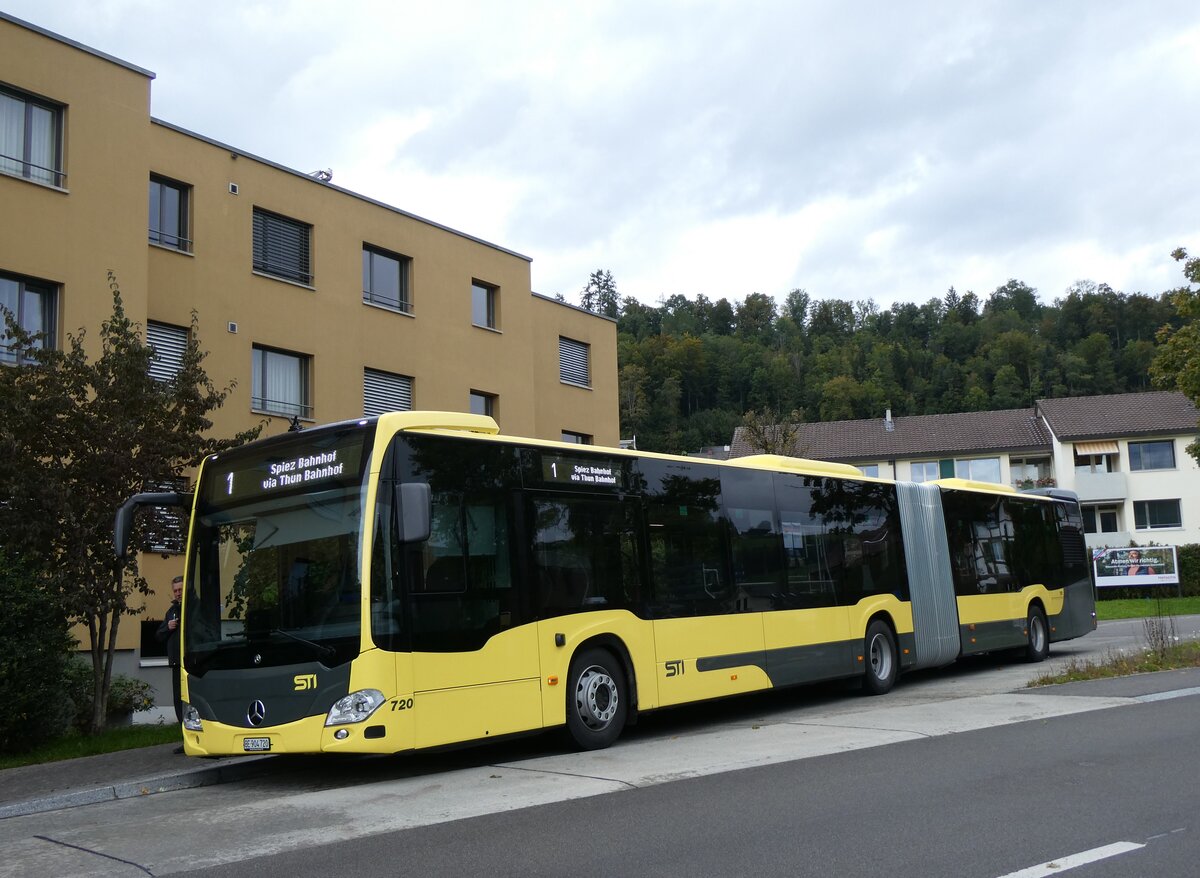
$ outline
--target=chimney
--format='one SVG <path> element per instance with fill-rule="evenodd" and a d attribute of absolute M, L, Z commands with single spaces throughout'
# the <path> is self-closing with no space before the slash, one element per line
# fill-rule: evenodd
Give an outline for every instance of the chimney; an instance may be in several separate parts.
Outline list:
<path fill-rule="evenodd" d="M 894 432 L 894 422 L 892 416 L 892 412 L 890 408 L 886 409 L 884 425 L 886 432 Z"/>

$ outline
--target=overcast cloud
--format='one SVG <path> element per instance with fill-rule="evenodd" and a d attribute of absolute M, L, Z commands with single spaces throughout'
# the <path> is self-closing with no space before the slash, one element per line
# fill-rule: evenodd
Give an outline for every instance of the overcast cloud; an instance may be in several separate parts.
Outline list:
<path fill-rule="evenodd" d="M 1180 284 L 1183 276 L 1167 254 L 1180 244 L 1200 251 L 1196 107 L 1200 98 L 1200 5 L 1192 2 L 749 2 L 391 2 L 164 2 L 160 0 L 4 0 L 4 11 L 156 73 L 152 111 L 156 117 L 304 172 L 331 167 L 336 184 L 528 255 L 535 291 L 575 298 L 593 269 L 610 269 L 622 293 L 652 303 L 672 293 L 741 299 L 755 291 L 781 298 L 798 286 L 816 297 L 923 302 L 954 287 L 985 295 L 1011 278 L 1023 279 L 1049 303 L 1076 280 L 1090 279 L 1126 292 L 1157 293 Z"/>

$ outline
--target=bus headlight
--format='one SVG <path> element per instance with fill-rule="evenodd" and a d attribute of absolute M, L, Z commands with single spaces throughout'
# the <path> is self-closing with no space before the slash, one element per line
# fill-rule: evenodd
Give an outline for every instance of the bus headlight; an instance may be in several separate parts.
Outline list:
<path fill-rule="evenodd" d="M 364 689 L 349 694 L 335 703 L 330 710 L 325 722 L 325 726 L 330 726 L 362 722 L 370 717 L 385 701 L 383 693 L 375 689 Z"/>
<path fill-rule="evenodd" d="M 202 724 L 197 708 L 185 702 L 182 705 L 183 725 L 186 730 L 199 732 L 204 730 Z"/>

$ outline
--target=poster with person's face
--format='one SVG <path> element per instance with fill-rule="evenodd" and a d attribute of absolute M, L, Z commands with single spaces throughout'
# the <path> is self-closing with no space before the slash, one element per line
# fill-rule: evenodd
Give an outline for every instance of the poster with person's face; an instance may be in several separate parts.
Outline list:
<path fill-rule="evenodd" d="M 1092 550 L 1093 562 L 1097 586 L 1133 586 L 1174 585 L 1179 583 L 1175 546 L 1152 546 L 1154 547 L 1098 548 Z"/>

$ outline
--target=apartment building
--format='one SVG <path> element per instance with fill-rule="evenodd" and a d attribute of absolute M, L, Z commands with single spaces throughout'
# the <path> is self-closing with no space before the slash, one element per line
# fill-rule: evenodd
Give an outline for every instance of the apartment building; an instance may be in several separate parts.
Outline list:
<path fill-rule="evenodd" d="M 305 174 L 151 116 L 151 72 L 0 12 L 0 275 L 0 304 L 12 310 L 25 328 L 46 333 L 48 345 L 62 345 L 66 334 L 85 328 L 94 355 L 99 324 L 112 310 L 107 271 L 115 272 L 127 313 L 141 324 L 158 354 L 157 375 L 170 376 L 195 314 L 208 372 L 218 386 L 237 385 L 214 419 L 214 432 L 227 436 L 266 420 L 265 436 L 284 431 L 291 424 L 323 423 L 398 409 L 469 411 L 493 415 L 506 433 L 609 446 L 618 444 L 616 322 L 531 292 L 530 258 L 333 184 L 326 173 Z M 156 587 L 142 629 L 163 614 L 180 557 L 147 557 L 142 567 Z M 139 626 L 125 623 L 120 644 L 137 666 L 143 639 Z M 2 348 L 0 360 L 20 368 Z"/>
<path fill-rule="evenodd" d="M 903 417 L 805 424 L 798 425 L 794 455 L 852 464 L 866 475 L 919 482 L 955 477 L 1011 485 L 1020 489 L 1054 486 L 1074 491 L 1080 496 L 1089 546 L 1125 546 L 1132 542 L 1172 544 L 1200 543 L 1200 467 L 1186 449 L 1200 435 L 1200 413 L 1184 395 L 1172 391 L 1039 400 L 1033 408 Z M 731 444 L 732 458 L 754 453 L 740 427 Z"/>

